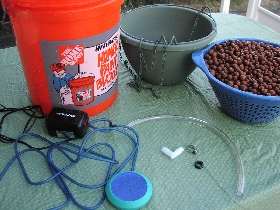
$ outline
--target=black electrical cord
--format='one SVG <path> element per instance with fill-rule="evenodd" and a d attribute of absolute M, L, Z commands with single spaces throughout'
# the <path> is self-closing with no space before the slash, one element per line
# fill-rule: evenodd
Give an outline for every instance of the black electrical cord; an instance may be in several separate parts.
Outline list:
<path fill-rule="evenodd" d="M 9 116 L 19 112 L 22 112 L 28 116 L 28 120 L 26 122 L 23 130 L 22 133 L 27 133 L 33 128 L 35 124 L 38 119 L 45 119 L 45 118 L 42 111 L 40 106 L 28 106 L 20 108 L 8 108 L 2 104 L 0 104 L 0 113 L 4 113 L 4 114 L 0 119 L 0 142 L 6 144 L 12 144 L 16 142 L 16 139 L 7 136 L 2 133 L 2 127 L 4 123 L 6 118 Z M 31 149 L 42 150 L 44 150 L 50 148 L 50 146 L 42 147 L 35 147 L 23 141 L 18 140 L 18 144 L 19 143 L 26 146 Z M 71 138 L 65 134 L 63 134 L 64 136 L 64 141 L 63 141 L 59 143 L 69 142 L 73 140 L 75 140 L 75 138 Z"/>

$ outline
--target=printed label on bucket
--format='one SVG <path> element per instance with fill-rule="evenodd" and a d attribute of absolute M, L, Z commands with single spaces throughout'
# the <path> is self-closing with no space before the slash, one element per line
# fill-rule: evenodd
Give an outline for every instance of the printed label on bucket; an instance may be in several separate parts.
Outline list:
<path fill-rule="evenodd" d="M 101 35 L 80 40 L 50 42 L 45 40 L 41 44 L 45 65 L 45 69 L 48 76 L 49 88 L 53 103 L 54 106 L 62 105 L 77 109 L 86 109 L 100 103 L 110 97 L 117 88 L 118 67 L 119 53 L 119 38 L 120 36 L 119 27 L 117 27 Z"/>
<path fill-rule="evenodd" d="M 119 45 L 119 33 L 116 33 L 111 39 L 106 42 L 90 48 L 86 48 L 84 51 L 85 62 L 79 66 L 82 73 L 90 72 L 93 66 L 96 68 L 95 75 L 95 91 L 96 95 L 101 95 L 107 92 L 113 85 L 116 82 L 117 78 L 118 57 Z"/>

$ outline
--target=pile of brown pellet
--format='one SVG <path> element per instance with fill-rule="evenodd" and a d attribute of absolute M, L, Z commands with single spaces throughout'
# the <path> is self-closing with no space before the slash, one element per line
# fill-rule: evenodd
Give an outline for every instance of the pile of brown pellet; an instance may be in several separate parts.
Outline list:
<path fill-rule="evenodd" d="M 274 47 L 268 44 L 251 41 L 228 41 L 214 46 L 205 56 L 205 60 L 211 73 L 218 79 L 234 88 L 244 91 L 252 92 L 259 95 L 272 96 L 280 96 L 280 47 Z"/>

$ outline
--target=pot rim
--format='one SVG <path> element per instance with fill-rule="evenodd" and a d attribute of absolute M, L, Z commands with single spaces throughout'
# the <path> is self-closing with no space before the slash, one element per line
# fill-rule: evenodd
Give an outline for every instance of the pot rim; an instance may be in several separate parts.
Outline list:
<path fill-rule="evenodd" d="M 154 7 L 161 7 L 165 8 L 170 7 L 174 7 L 184 9 L 191 11 L 195 13 L 201 13 L 201 15 L 205 17 L 211 23 L 212 27 L 212 31 L 206 36 L 202 38 L 186 42 L 180 42 L 176 44 L 168 44 L 168 45 L 161 43 L 157 44 L 158 48 L 162 48 L 167 47 L 168 52 L 169 51 L 181 51 L 185 50 L 186 47 L 191 48 L 195 49 L 193 50 L 200 48 L 196 45 L 205 41 L 210 40 L 212 41 L 217 34 L 217 26 L 216 22 L 212 16 L 203 11 L 193 8 L 181 5 L 167 4 L 156 4 L 152 5 L 148 5 L 133 9 L 123 13 L 123 17 L 137 10 Z M 120 27 L 121 35 L 121 37 L 125 39 L 125 42 L 129 43 L 133 45 L 138 46 L 139 46 L 141 42 L 142 48 L 147 49 L 153 49 L 155 45 L 155 41 L 151 41 L 146 39 L 137 37 L 130 34 L 123 29 L 122 24 Z"/>

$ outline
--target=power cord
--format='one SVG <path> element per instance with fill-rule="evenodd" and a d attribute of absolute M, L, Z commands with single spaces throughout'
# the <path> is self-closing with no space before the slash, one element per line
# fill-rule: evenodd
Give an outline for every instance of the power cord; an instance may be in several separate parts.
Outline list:
<path fill-rule="evenodd" d="M 5 106 L 2 104 L 0 104 L 0 113 L 4 113 L 2 117 L 0 119 L 0 142 L 3 143 L 8 144 L 12 144 L 16 142 L 17 141 L 16 139 L 3 134 L 2 132 L 2 128 L 6 118 L 16 113 L 22 112 L 29 118 L 26 122 L 23 130 L 22 133 L 27 133 L 31 131 L 35 124 L 38 119 L 45 119 L 45 118 L 42 111 L 40 106 L 28 106 L 20 108 L 9 108 Z M 31 149 L 44 150 L 49 148 L 51 146 L 42 147 L 38 148 L 31 145 L 26 142 L 19 140 L 18 139 L 18 143 L 26 146 Z M 63 134 L 65 138 L 64 142 L 75 140 L 74 138 L 71 138 Z"/>
<path fill-rule="evenodd" d="M 84 210 L 94 210 L 100 207 L 105 200 L 105 193 L 104 188 L 111 177 L 120 172 L 130 163 L 130 170 L 134 172 L 139 146 L 139 136 L 133 128 L 121 125 L 114 125 L 111 121 L 104 119 L 99 120 L 92 120 L 89 125 L 89 130 L 88 132 L 79 145 L 67 142 L 68 138 L 65 138 L 63 142 L 54 143 L 44 137 L 34 133 L 29 132 L 21 134 L 15 141 L 13 145 L 15 154 L 8 162 L 2 171 L 0 171 L 0 182 L 5 175 L 14 163 L 18 162 L 22 173 L 25 179 L 29 184 L 37 186 L 38 185 L 43 185 L 53 181 L 63 193 L 65 197 L 65 201 L 58 206 L 48 209 L 51 210 L 58 210 L 64 208 L 70 201 L 78 207 Z M 78 163 L 84 159 L 103 162 L 107 165 L 106 174 L 103 181 L 101 183 L 89 184 L 82 183 L 69 176 L 66 172 Z M 116 160 L 116 153 L 113 147 L 108 143 L 96 143 L 94 144 L 89 141 L 98 133 L 116 133 L 121 134 L 129 139 L 133 146 L 131 151 L 128 155 L 121 163 Z M 38 181 L 32 181 L 25 168 L 22 158 L 28 152 L 37 153 L 42 156 L 48 165 L 49 168 L 52 175 L 45 179 Z M 68 185 L 69 182 L 79 187 L 94 190 L 103 190 L 101 199 L 93 206 L 85 206 L 78 201 Z M 44 152 L 37 148 L 28 148 L 21 150 L 19 149 L 18 144 L 24 142 L 28 138 L 36 139 L 49 145 L 46 152 Z M 69 164 L 61 168 L 54 162 L 53 155 L 54 151 L 59 152 L 69 160 Z M 99 152 L 98 152 L 101 147 L 109 150 L 110 155 L 105 155 Z M 105 126 L 100 126 L 101 122 L 105 122 Z"/>

